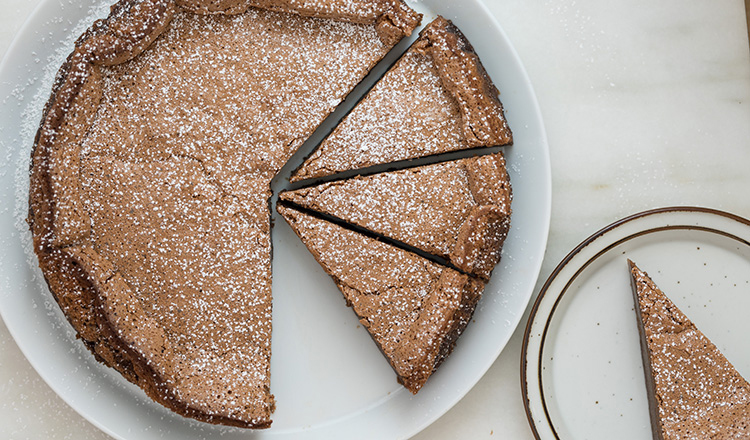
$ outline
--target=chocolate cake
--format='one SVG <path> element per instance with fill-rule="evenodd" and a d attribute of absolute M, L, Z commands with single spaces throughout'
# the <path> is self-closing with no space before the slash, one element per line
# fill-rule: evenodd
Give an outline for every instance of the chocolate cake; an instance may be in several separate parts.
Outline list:
<path fill-rule="evenodd" d="M 654 438 L 661 440 L 684 439 L 744 439 L 750 437 L 750 385 L 736 370 L 719 350 L 674 304 L 654 283 L 649 276 L 629 260 L 641 342 L 652 426 Z"/>
<path fill-rule="evenodd" d="M 483 282 L 404 250 L 325 220 L 284 205 L 277 205 L 278 212 L 283 216 L 326 272 L 331 276 L 351 307 L 390 363 L 404 387 L 416 394 L 445 358 L 451 353 L 456 341 L 468 323 L 484 286 Z"/>
<path fill-rule="evenodd" d="M 271 254 L 269 206 L 270 181 L 293 153 L 395 43 L 416 28 L 421 17 L 398 0 L 364 0 L 297 2 L 286 0 L 122 0 L 113 6 L 108 18 L 98 21 L 80 38 L 58 74 L 32 152 L 29 221 L 40 266 L 53 295 L 80 338 L 99 360 L 114 368 L 154 399 L 178 413 L 207 422 L 258 428 L 270 427 L 274 401 L 269 388 L 271 343 Z"/>
<path fill-rule="evenodd" d="M 344 171 L 360 169 L 375 165 L 479 147 L 503 145 L 512 142 L 512 134 L 507 125 L 497 91 L 468 40 L 452 23 L 439 16 L 425 28 L 411 47 L 325 140 L 313 154 L 291 177 L 292 182 L 331 175 Z"/>
<path fill-rule="evenodd" d="M 329 215 L 445 259 L 462 271 L 487 280 L 500 258 L 501 248 L 509 228 L 511 208 L 511 188 L 502 152 L 490 155 L 463 159 L 396 171 L 358 177 L 280 193 L 279 199 Z"/>

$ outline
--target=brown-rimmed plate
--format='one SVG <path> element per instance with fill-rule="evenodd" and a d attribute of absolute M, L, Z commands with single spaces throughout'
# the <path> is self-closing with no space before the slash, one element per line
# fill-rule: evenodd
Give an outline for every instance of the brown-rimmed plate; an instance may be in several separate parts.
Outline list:
<path fill-rule="evenodd" d="M 544 285 L 533 307 L 523 340 L 521 379 L 525 407 L 533 433 L 537 439 L 651 439 L 651 434 L 643 369 L 627 262 L 628 257 L 650 274 L 656 283 L 719 348 L 745 377 L 750 377 L 750 350 L 747 345 L 750 323 L 746 313 L 750 308 L 750 221 L 731 214 L 705 208 L 675 207 L 657 209 L 633 215 L 612 224 L 595 233 L 570 252 L 556 268 Z"/>

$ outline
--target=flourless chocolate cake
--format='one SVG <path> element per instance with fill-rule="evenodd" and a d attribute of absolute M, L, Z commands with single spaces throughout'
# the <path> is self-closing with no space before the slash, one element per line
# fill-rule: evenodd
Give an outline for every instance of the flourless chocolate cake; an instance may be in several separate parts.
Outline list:
<path fill-rule="evenodd" d="M 413 393 L 417 393 L 440 364 L 451 352 L 458 338 L 468 323 L 484 286 L 484 282 L 428 260 L 415 254 L 287 206 L 277 204 L 277 208 L 326 272 L 331 276 L 351 307 L 390 363 L 402 384 Z"/>
<path fill-rule="evenodd" d="M 51 291 L 81 339 L 99 360 L 113 367 L 157 401 L 183 415 L 213 423 L 259 428 L 270 427 L 274 401 L 269 389 L 271 318 L 271 255 L 269 206 L 270 180 L 293 153 L 395 43 L 416 28 L 421 17 L 398 0 L 363 0 L 298 2 L 281 0 L 123 0 L 114 5 L 108 18 L 95 23 L 78 41 L 57 77 L 32 153 L 29 221 L 39 262 Z"/>
<path fill-rule="evenodd" d="M 509 228 L 511 208 L 511 188 L 502 152 L 490 155 L 469 158 L 336 181 L 282 193 L 279 199 L 332 216 L 448 260 L 460 270 L 487 280 L 500 258 L 501 249 Z"/>
<path fill-rule="evenodd" d="M 291 177 L 292 182 L 331 175 L 344 171 L 360 169 L 375 165 L 479 147 L 503 145 L 512 142 L 512 134 L 506 122 L 496 88 L 490 79 L 471 45 L 461 32 L 448 20 L 438 17 L 423 30 L 411 47 L 325 140 L 313 154 Z"/>
<path fill-rule="evenodd" d="M 654 439 L 666 440 L 710 439 L 714 440 L 745 439 L 750 437 L 750 386 L 717 348 L 675 305 L 654 283 L 645 272 L 641 271 L 633 262 L 629 261 L 639 328 Z"/>

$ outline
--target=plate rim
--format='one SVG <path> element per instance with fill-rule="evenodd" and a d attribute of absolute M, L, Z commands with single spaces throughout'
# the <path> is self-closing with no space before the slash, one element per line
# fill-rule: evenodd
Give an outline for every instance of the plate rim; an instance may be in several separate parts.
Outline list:
<path fill-rule="evenodd" d="M 586 248 L 607 234 L 623 226 L 642 219 L 657 216 L 679 213 L 695 213 L 703 215 L 714 216 L 750 227 L 750 219 L 722 210 L 700 206 L 667 206 L 669 207 L 654 208 L 629 215 L 613 222 L 593 233 L 568 252 L 548 276 L 532 306 L 525 328 L 521 348 L 520 382 L 525 414 L 533 435 L 538 440 L 542 440 L 531 407 L 529 376 L 529 356 L 541 357 L 547 335 L 548 325 L 557 310 L 557 306 L 566 292 L 569 285 L 594 261 L 611 250 L 615 246 L 647 234 L 673 229 L 689 229 L 715 232 L 743 242 L 750 247 L 750 241 L 738 237 L 719 230 L 696 225 L 690 226 L 684 224 L 676 225 L 667 224 L 660 228 L 649 227 L 639 232 L 630 234 L 612 243 L 589 258 L 580 265 L 570 278 L 566 278 L 565 288 L 555 294 L 555 301 L 548 316 L 544 318 L 544 329 L 539 344 L 539 350 L 530 351 L 530 342 L 535 322 L 541 306 L 545 301 L 552 285 L 571 262 Z M 544 397 L 544 393 L 540 392 L 540 403 L 544 412 L 543 416 L 554 438 L 560 440 L 550 416 Z M 539 376 L 538 385 L 541 389 L 542 381 L 538 370 L 535 375 Z M 537 368 L 541 368 L 540 362 Z"/>

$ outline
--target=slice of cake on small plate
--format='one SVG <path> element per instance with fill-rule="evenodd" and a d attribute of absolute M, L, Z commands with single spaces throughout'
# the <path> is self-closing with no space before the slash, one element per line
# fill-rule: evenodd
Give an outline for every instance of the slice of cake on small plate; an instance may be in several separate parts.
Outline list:
<path fill-rule="evenodd" d="M 496 87 L 487 74 L 472 46 L 458 28 L 441 16 L 426 26 L 410 48 L 358 104 L 310 157 L 291 177 L 292 182 L 332 175 L 343 171 L 362 169 L 371 166 L 473 148 L 505 145 L 512 142 L 512 135 L 506 121 Z"/>
<path fill-rule="evenodd" d="M 750 386 L 712 342 L 696 327 L 654 283 L 645 272 L 629 261 L 637 313 L 653 433 L 655 439 L 663 440 L 680 439 L 750 439 Z"/>
<path fill-rule="evenodd" d="M 508 232 L 511 210 L 511 188 L 502 152 L 489 155 L 445 162 L 408 169 L 352 178 L 281 193 L 279 199 L 329 215 L 445 259 L 460 270 L 487 280 L 500 258 L 501 249 Z"/>
<path fill-rule="evenodd" d="M 331 276 L 351 307 L 383 353 L 398 376 L 398 381 L 411 392 L 416 394 L 451 351 L 470 319 L 484 286 L 483 282 L 409 252 L 347 228 L 284 205 L 278 205 L 277 210 L 283 216 L 326 272 Z"/>

